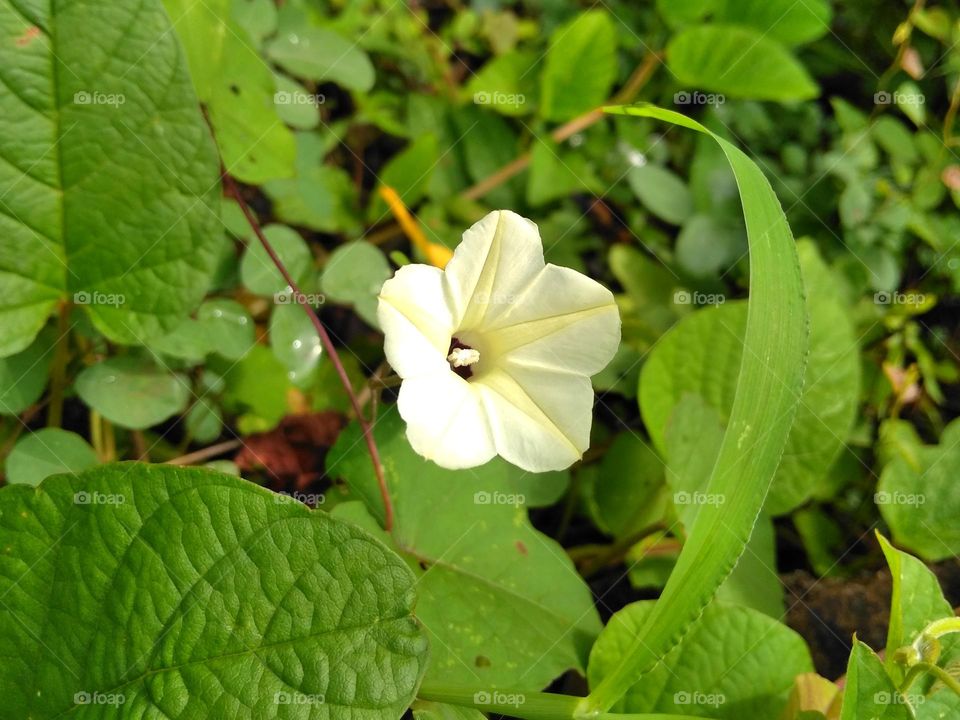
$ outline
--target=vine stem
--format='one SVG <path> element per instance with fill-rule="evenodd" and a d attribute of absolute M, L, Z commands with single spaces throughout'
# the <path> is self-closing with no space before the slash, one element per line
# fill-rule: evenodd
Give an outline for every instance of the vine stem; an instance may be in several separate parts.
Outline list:
<path fill-rule="evenodd" d="M 496 713 L 525 720 L 698 720 L 698 716 L 653 713 L 634 714 L 597 713 L 586 718 L 576 712 L 582 698 L 558 694 L 501 689 L 479 690 L 475 688 L 436 686 L 423 685 L 418 693 L 419 700 L 474 708 L 487 713 Z"/>
<path fill-rule="evenodd" d="M 64 392 L 70 352 L 69 347 L 69 340 L 70 330 L 69 326 L 70 304 L 64 301 L 59 310 L 57 330 L 58 338 L 56 342 L 51 370 L 51 385 L 50 400 L 47 417 L 47 426 L 52 427 L 61 427 L 63 415 Z"/>
<path fill-rule="evenodd" d="M 259 222 L 242 196 L 234 179 L 227 173 L 223 171 L 222 176 L 225 190 L 238 204 L 247 221 L 256 235 L 264 249 L 294 294 L 294 298 L 308 316 L 315 329 L 326 352 L 329 357 L 350 400 L 354 413 L 361 428 L 372 463 L 384 506 L 384 529 L 388 532 L 392 531 L 394 517 L 393 508 L 385 478 L 379 452 L 373 436 L 370 424 L 364 417 L 359 401 L 337 351 L 325 327 L 318 316 L 309 305 L 305 296 L 264 234 Z"/>

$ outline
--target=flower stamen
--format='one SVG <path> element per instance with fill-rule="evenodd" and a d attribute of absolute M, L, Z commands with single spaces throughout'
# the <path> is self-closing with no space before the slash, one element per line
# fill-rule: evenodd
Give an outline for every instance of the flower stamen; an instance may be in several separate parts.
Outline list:
<path fill-rule="evenodd" d="M 480 352 L 462 342 L 457 338 L 452 338 L 449 351 L 447 358 L 453 372 L 465 379 L 469 379 L 473 373 L 471 366 L 480 360 Z"/>

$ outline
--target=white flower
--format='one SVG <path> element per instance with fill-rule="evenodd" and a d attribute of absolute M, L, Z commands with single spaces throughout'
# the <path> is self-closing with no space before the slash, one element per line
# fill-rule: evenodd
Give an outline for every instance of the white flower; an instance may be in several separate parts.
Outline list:
<path fill-rule="evenodd" d="M 406 265 L 381 287 L 377 317 L 384 332 L 387 359 L 402 379 L 398 403 L 410 443 L 418 453 L 451 470 L 481 465 L 498 455 L 530 472 L 564 469 L 580 458 L 589 444 L 593 399 L 590 376 L 602 370 L 617 350 L 620 339 L 620 318 L 612 293 L 597 282 L 573 270 L 544 263 L 542 244 L 536 224 L 510 211 L 491 212 L 464 233 L 463 239 L 444 270 L 426 265 Z"/>

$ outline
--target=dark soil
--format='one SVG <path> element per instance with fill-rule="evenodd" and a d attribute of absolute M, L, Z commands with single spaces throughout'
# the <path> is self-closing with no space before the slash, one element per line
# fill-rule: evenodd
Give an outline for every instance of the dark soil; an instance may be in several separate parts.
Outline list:
<path fill-rule="evenodd" d="M 803 636 L 810 647 L 817 673 L 835 680 L 845 673 L 853 635 L 876 650 L 885 648 L 891 589 L 891 578 L 889 570 L 883 569 L 852 577 L 818 578 L 803 569 L 783 575 L 782 580 L 786 588 L 787 624 Z M 954 559 L 932 566 L 948 600 L 954 606 L 960 604 L 960 561 Z"/>

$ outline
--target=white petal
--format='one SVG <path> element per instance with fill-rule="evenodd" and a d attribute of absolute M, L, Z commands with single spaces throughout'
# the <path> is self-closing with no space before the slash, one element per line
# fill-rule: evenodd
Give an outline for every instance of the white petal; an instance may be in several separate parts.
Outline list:
<path fill-rule="evenodd" d="M 380 292 L 378 310 L 378 320 L 385 336 L 385 352 L 388 362 L 403 379 L 423 374 L 449 373 L 447 359 L 453 328 L 452 316 L 443 292 L 443 272 L 435 267 L 424 265 L 408 265 L 399 269 L 392 279 L 385 282 Z"/>
<path fill-rule="evenodd" d="M 497 452 L 508 461 L 530 472 L 540 472 L 565 469 L 581 457 L 588 446 L 592 414 L 593 393 L 589 378 L 575 374 L 538 369 L 512 368 L 508 371 L 501 369 L 492 370 L 473 383 L 481 395 L 490 423 Z"/>
<path fill-rule="evenodd" d="M 399 393 L 398 408 L 401 416 L 407 424 L 407 437 L 414 451 L 448 469 L 458 469 L 478 466 L 492 459 L 496 453 L 485 411 L 475 387 L 446 368 L 443 372 L 404 380 Z"/>
<path fill-rule="evenodd" d="M 444 277 L 453 311 L 455 324 L 458 329 L 473 330 L 485 324 L 505 312 L 544 266 L 542 242 L 536 224 L 511 211 L 501 210 L 490 213 L 467 230 L 446 267 Z"/>
<path fill-rule="evenodd" d="M 586 276 L 569 268 L 547 265 L 513 306 L 490 326 L 484 329 L 484 354 L 492 354 L 492 362 L 532 368 L 548 368 L 590 376 L 600 372 L 614 356 L 620 344 L 620 318 L 613 294 L 601 284 Z"/>

